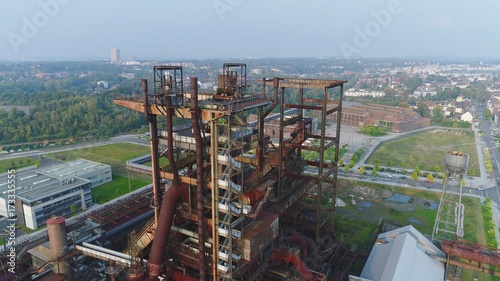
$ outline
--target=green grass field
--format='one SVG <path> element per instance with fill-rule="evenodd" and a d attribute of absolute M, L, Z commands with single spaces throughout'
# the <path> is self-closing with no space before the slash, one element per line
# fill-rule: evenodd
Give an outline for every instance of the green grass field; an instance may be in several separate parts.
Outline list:
<path fill-rule="evenodd" d="M 81 158 L 90 160 L 110 165 L 112 168 L 113 176 L 118 176 L 127 177 L 128 175 L 127 171 L 125 168 L 125 162 L 139 156 L 150 153 L 150 147 L 128 143 L 118 143 L 107 145 L 90 147 L 76 150 L 53 153 L 44 155 L 49 157 L 62 156 L 66 158 L 66 161 Z M 143 180 L 150 179 L 150 176 L 141 175 L 137 175 L 131 172 L 134 178 L 138 178 Z"/>
<path fill-rule="evenodd" d="M 37 161 L 37 160 L 32 158 L 26 157 L 19 157 L 19 158 L 0 160 L 0 173 L 4 173 L 8 171 L 10 169 L 19 169 L 25 167 L 32 166 L 36 165 Z"/>
<path fill-rule="evenodd" d="M 125 162 L 136 157 L 146 154 L 150 152 L 150 147 L 127 143 L 118 143 L 102 146 L 98 146 L 69 151 L 59 152 L 45 155 L 49 157 L 62 156 L 66 158 L 66 161 L 82 158 L 106 164 L 111 165 L 113 181 L 97 187 L 92 190 L 93 199 L 99 204 L 101 204 L 126 194 L 129 192 L 128 177 L 130 172 L 131 183 L 131 191 L 135 190 L 152 182 L 151 176 L 127 171 L 125 167 Z"/>
<path fill-rule="evenodd" d="M 453 150 L 463 151 L 469 154 L 470 160 L 470 164 L 473 164 L 474 175 L 479 176 L 480 172 L 478 163 L 477 147 L 474 136 L 472 131 L 448 130 L 443 130 L 439 129 L 410 135 L 406 137 L 381 144 L 370 157 L 366 163 L 373 165 L 378 160 L 381 166 L 390 161 L 394 167 L 413 169 L 418 166 L 422 170 L 429 171 L 433 171 L 436 164 L 440 166 L 442 171 L 444 171 L 444 159 L 446 152 Z M 404 167 L 400 167 L 401 162 L 405 163 Z"/>
<path fill-rule="evenodd" d="M 128 178 L 114 175 L 113 177 L 113 181 L 99 186 L 94 188 L 92 191 L 93 200 L 99 204 L 107 202 L 118 197 L 129 193 Z M 151 181 L 146 181 L 134 179 L 131 178 L 130 183 L 130 191 L 132 191 L 151 183 Z"/>

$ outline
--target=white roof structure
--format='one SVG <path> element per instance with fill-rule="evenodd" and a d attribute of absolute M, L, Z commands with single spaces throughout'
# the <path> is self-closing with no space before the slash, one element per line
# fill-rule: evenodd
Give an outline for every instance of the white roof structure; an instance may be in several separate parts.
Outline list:
<path fill-rule="evenodd" d="M 441 261 L 445 256 L 445 254 L 412 226 L 410 225 L 380 234 L 372 250 L 364 267 L 360 277 L 353 276 L 349 276 L 349 281 L 419 281 L 423 280 L 430 281 L 441 281 L 445 280 L 445 264 Z"/>

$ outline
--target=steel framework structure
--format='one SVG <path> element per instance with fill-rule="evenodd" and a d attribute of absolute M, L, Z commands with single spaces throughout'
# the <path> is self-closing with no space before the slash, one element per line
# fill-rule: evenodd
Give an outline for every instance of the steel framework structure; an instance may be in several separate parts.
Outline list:
<path fill-rule="evenodd" d="M 262 92 L 253 94 L 247 93 L 246 65 L 237 63 L 225 64 L 218 78 L 218 90 L 214 93 L 198 93 L 196 78 L 190 78 L 189 92 L 183 92 L 182 68 L 169 66 L 155 66 L 154 93 L 149 93 L 147 80 L 143 80 L 143 99 L 116 99 L 113 103 L 144 113 L 150 125 L 152 165 L 153 191 L 152 205 L 155 209 L 155 223 L 148 224 L 155 232 L 148 263 L 148 280 L 155 280 L 162 274 L 169 276 L 180 274 L 191 280 L 255 280 L 270 277 L 279 279 L 279 264 L 294 263 L 296 275 L 303 279 L 325 280 L 325 274 L 309 269 L 304 262 L 307 249 L 301 246 L 297 252 L 290 250 L 295 247 L 284 241 L 309 240 L 319 245 L 325 245 L 326 240 L 332 241 L 335 204 L 324 204 L 324 199 L 328 197 L 335 203 L 343 88 L 346 81 L 286 78 L 262 79 Z M 276 110 L 280 111 L 278 140 L 272 140 L 264 134 L 264 123 L 269 114 Z M 174 132 L 172 119 L 191 119 L 191 131 Z M 328 116 L 337 112 L 336 132 L 326 133 L 326 125 Z M 319 159 L 310 162 L 302 159 L 302 149 L 319 152 Z M 284 226 L 298 224 L 302 233 L 293 233 L 285 237 Z M 304 117 L 306 111 L 321 118 L 319 129 L 313 128 L 312 119 Z M 258 114 L 257 126 L 252 128 L 245 119 L 250 112 Z M 317 171 L 315 175 L 304 175 L 303 165 L 315 166 Z M 304 89 L 317 91 L 317 99 L 304 98 Z M 331 147 L 334 151 L 334 159 L 325 159 L 325 150 Z M 287 219 L 297 205 L 300 218 Z M 318 146 L 304 144 L 308 138 L 319 140 Z M 285 118 L 284 111 L 295 108 L 295 115 Z M 161 157 L 167 157 L 169 164 L 163 167 L 159 165 Z M 141 280 L 146 276 L 134 276 L 131 280 Z M 285 126 L 292 132 L 285 134 Z M 142 230 L 148 235 L 151 231 Z"/>

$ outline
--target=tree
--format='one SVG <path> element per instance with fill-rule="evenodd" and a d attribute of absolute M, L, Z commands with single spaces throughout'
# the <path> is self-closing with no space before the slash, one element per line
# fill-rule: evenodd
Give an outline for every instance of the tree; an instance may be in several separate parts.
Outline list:
<path fill-rule="evenodd" d="M 400 165 L 401 168 L 404 168 L 406 164 L 404 161 L 400 161 L 399 165 Z"/>
<path fill-rule="evenodd" d="M 418 102 L 420 103 L 417 103 L 417 108 L 414 110 L 422 117 L 430 117 L 430 114 L 429 109 L 426 103 L 422 102 Z"/>
<path fill-rule="evenodd" d="M 435 182 L 433 181 L 435 180 L 432 174 L 430 172 L 427 176 L 427 180 L 431 182 Z"/>
<path fill-rule="evenodd" d="M 435 106 L 432 112 L 432 121 L 438 123 L 442 122 L 442 121 L 444 117 L 443 111 L 441 106 Z"/>
<path fill-rule="evenodd" d="M 486 119 L 490 119 L 492 118 L 492 114 L 490 110 L 489 109 L 485 109 L 483 113 L 483 114 Z"/>
<path fill-rule="evenodd" d="M 372 175 L 376 176 L 377 174 L 377 170 L 376 169 L 372 169 L 371 174 Z"/>
<path fill-rule="evenodd" d="M 386 163 L 387 168 L 388 167 L 391 167 L 392 165 L 392 161 L 388 160 Z"/>
<path fill-rule="evenodd" d="M 364 170 L 363 166 L 360 166 L 358 169 L 358 173 L 360 174 L 364 174 Z"/>
<path fill-rule="evenodd" d="M 434 171 L 437 172 L 439 172 L 441 169 L 440 165 L 438 164 L 437 163 L 434 167 Z"/>
<path fill-rule="evenodd" d="M 419 177 L 417 173 L 415 172 L 414 171 L 411 175 L 411 178 L 416 182 L 417 182 Z"/>
<path fill-rule="evenodd" d="M 414 172 L 418 175 L 420 175 L 421 171 L 419 167 L 418 166 L 416 167 L 415 168 Z"/>
<path fill-rule="evenodd" d="M 409 77 L 404 83 L 404 84 L 407 88 L 408 89 L 408 93 L 413 93 L 418 86 L 422 83 L 422 78 L 418 77 L 417 78 Z"/>

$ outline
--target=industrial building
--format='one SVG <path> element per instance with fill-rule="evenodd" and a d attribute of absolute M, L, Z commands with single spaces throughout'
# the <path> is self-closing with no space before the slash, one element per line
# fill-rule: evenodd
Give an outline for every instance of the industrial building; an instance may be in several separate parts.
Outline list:
<path fill-rule="evenodd" d="M 104 164 L 89 160 L 80 158 L 75 160 L 70 161 L 63 163 L 59 163 L 42 168 L 37 169 L 37 173 L 38 173 L 57 178 L 62 179 L 74 177 L 85 179 L 91 182 L 91 187 L 93 188 L 102 184 L 112 181 L 112 171 L 110 165 Z"/>
<path fill-rule="evenodd" d="M 363 125 L 366 126 L 383 126 L 387 127 L 388 131 L 396 133 L 406 132 L 430 126 L 430 118 L 422 117 L 411 108 L 396 107 L 385 105 L 373 104 L 363 105 L 359 104 L 359 105 L 344 106 L 341 119 L 343 124 L 355 126 Z M 333 114 L 334 121 L 337 114 Z"/>
<path fill-rule="evenodd" d="M 262 92 L 248 93 L 245 63 L 225 63 L 218 79 L 218 89 L 212 93 L 198 93 L 197 79 L 192 77 L 188 88 L 184 87 L 182 68 L 177 66 L 155 66 L 151 93 L 147 80 L 142 81 L 143 97 L 116 99 L 114 103 L 144 113 L 150 125 L 152 167 L 143 169 L 135 165 L 127 165 L 128 169 L 149 174 L 153 176 L 153 191 L 152 206 L 155 212 L 149 231 L 141 231 L 149 237 L 154 233 L 150 247 L 146 247 L 143 236 L 137 234 L 137 257 L 148 255 L 147 265 L 144 269 L 139 262 L 129 265 L 128 280 L 157 280 L 161 278 L 192 280 L 323 280 L 330 271 L 333 255 L 333 219 L 335 206 L 322 204 L 325 198 L 335 198 L 340 124 L 339 120 L 336 132 L 325 135 L 325 121 L 335 112 L 340 112 L 345 81 L 333 80 L 285 78 L 262 79 Z M 325 149 L 336 147 L 335 161 L 326 163 L 322 156 L 316 161 L 306 161 L 301 158 L 301 150 L 314 150 L 323 155 Z M 274 145 L 270 136 L 265 133 L 266 118 L 276 113 L 285 117 L 284 111 L 296 110 L 286 118 L 277 118 L 274 138 L 280 146 Z M 191 123 L 190 129 L 174 131 L 173 118 L 188 119 Z M 304 116 L 306 110 L 319 117 L 319 128 L 313 125 L 313 120 Z M 305 175 L 302 171 L 305 165 L 315 166 L 318 173 Z M 318 91 L 317 98 L 305 98 L 304 90 Z M 304 144 L 309 138 L 318 140 L 320 145 L 313 147 Z M 255 113 L 257 123 L 255 127 L 245 118 Z M 167 157 L 169 165 L 160 168 L 159 157 Z"/>
<path fill-rule="evenodd" d="M 349 281 L 371 281 L 378 280 L 397 281 L 402 280 L 411 281 L 430 280 L 439 281 L 444 280 L 445 272 L 445 254 L 435 245 L 428 239 L 414 228 L 410 225 L 383 233 L 378 236 L 376 241 L 364 267 L 360 277 L 350 276 Z"/>
<path fill-rule="evenodd" d="M 9 193 L 7 177 L 7 173 L 0 175 L 0 215 L 9 217 L 9 212 L 15 211 L 18 223 L 20 223 L 31 229 L 36 229 L 44 225 L 46 220 L 55 215 L 67 216 L 79 211 L 84 210 L 92 205 L 91 188 L 107 182 L 111 181 L 111 166 L 83 159 L 77 159 L 77 160 L 56 164 L 40 169 L 36 169 L 30 168 L 17 170 L 15 177 L 15 204 L 9 203 L 8 198 Z"/>
<path fill-rule="evenodd" d="M 115 99 L 114 103 L 143 113 L 150 126 L 151 154 L 126 161 L 127 170 L 152 175 L 152 185 L 101 207 L 66 225 L 64 217 L 48 218 L 46 233 L 19 244 L 18 268 L 24 268 L 15 276 L 5 273 L 6 280 L 166 280 L 170 281 L 219 280 L 307 280 L 314 281 L 341 280 L 442 280 L 449 265 L 461 266 L 499 275 L 481 264 L 500 266 L 500 254 L 497 250 L 464 241 L 442 240 L 442 251 L 411 226 L 373 236 L 374 247 L 369 257 L 348 249 L 335 239 L 335 205 L 326 202 L 336 202 L 341 119 L 336 119 L 336 130 L 326 135 L 325 122 L 331 115 L 342 116 L 343 85 L 347 81 L 287 78 L 261 79 L 261 92 L 249 92 L 246 77 L 246 64 L 227 62 L 218 78 L 218 89 L 212 93 L 198 93 L 197 79 L 191 76 L 189 86 L 185 88 L 181 66 L 155 66 L 151 92 L 147 80 L 142 79 L 142 97 L 130 96 Z M 467 168 L 468 158 L 462 153 L 447 153 L 446 162 L 455 174 Z M 51 180 L 70 172 L 49 169 L 37 175 Z M 312 150 L 318 153 L 320 159 L 302 160 L 302 150 Z M 276 143 L 265 131 L 265 123 L 274 123 Z M 324 151 L 329 148 L 335 149 L 334 161 L 324 161 Z M 313 128 L 313 119 L 304 116 L 306 110 L 319 117 L 317 128 Z M 8 251 L 0 249 L 2 265 L 9 260 Z M 173 125 L 175 119 L 187 119 L 191 123 L 178 126 Z M 26 249 L 32 249 L 30 263 L 23 262 Z M 305 89 L 317 92 L 314 99 L 304 96 Z M 450 223 L 442 213 L 435 221 Z M 455 222 L 450 228 L 460 232 L 460 223 Z M 90 190 L 90 181 L 82 179 L 87 185 L 83 194 Z M 316 139 L 319 145 L 310 145 L 307 139 Z M 75 177 L 64 183 L 71 184 L 81 179 Z M 255 113 L 255 122 L 245 119 Z M 36 275 L 46 268 L 44 276 Z M 150 160 L 151 166 L 141 165 Z"/>

